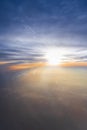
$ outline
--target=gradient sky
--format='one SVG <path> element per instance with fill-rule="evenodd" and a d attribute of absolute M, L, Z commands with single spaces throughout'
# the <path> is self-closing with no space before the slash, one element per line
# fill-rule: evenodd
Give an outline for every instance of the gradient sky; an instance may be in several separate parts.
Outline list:
<path fill-rule="evenodd" d="M 87 42 L 87 0 L 0 0 L 0 130 L 87 130 Z M 47 56 L 51 58 L 51 59 L 58 56 L 59 61 L 61 61 L 61 67 L 56 66 L 49 66 L 49 62 L 47 62 Z M 52 55 L 52 52 L 57 55 L 53 56 L 47 55 L 50 52 Z"/>
<path fill-rule="evenodd" d="M 26 63 L 27 62 L 31 62 L 42 61 L 46 60 L 44 57 L 45 52 L 50 48 L 54 48 L 53 47 L 58 49 L 58 51 L 64 52 L 63 61 L 87 62 L 87 10 L 87 1 L 85 0 L 24 0 L 3 0 L 1 1 L 0 2 L 0 61 L 13 61 Z"/>

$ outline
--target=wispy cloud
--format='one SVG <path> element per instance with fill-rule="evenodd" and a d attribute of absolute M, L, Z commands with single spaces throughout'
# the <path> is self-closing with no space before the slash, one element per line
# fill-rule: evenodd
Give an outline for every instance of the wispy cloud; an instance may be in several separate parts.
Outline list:
<path fill-rule="evenodd" d="M 15 60 L 19 62 L 28 63 L 40 61 L 45 61 L 43 49 L 45 52 L 48 46 L 50 47 L 54 47 L 58 48 L 58 51 L 64 51 L 64 47 L 66 51 L 67 52 L 63 54 L 63 61 L 68 62 L 72 61 L 77 62 L 86 62 L 87 60 L 87 36 L 86 38 L 87 32 L 87 10 L 85 1 L 72 0 L 68 1 L 67 0 L 55 1 L 44 0 L 44 1 L 39 0 L 35 1 L 32 1 L 20 2 L 19 1 L 17 5 L 15 2 L 4 2 L 6 3 L 1 2 L 0 6 L 2 11 L 1 11 L 0 15 L 3 16 L 0 23 L 1 30 L 0 31 L 0 60 L 3 61 L 3 60 L 7 61 L 7 60 L 11 61 Z M 6 10 L 2 9 L 6 8 Z"/>

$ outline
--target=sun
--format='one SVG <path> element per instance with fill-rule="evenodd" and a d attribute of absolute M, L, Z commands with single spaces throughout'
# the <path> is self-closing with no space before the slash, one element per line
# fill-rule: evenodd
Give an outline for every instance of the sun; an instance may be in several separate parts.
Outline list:
<path fill-rule="evenodd" d="M 54 48 L 50 48 L 52 49 L 48 49 L 45 54 L 45 57 L 47 61 L 47 64 L 50 65 L 55 66 L 60 64 L 61 62 L 61 57 L 59 53 L 57 52 L 59 51 Z"/>

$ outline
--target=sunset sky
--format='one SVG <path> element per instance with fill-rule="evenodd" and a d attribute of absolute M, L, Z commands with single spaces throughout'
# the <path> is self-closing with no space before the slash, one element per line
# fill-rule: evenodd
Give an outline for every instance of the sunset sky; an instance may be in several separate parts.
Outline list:
<path fill-rule="evenodd" d="M 0 130 L 87 130 L 87 0 L 0 0 Z"/>
<path fill-rule="evenodd" d="M 43 0 L 25 0 L 27 1 L 19 0 L 3 0 L 1 1 L 0 2 L 0 64 L 8 62 L 21 63 L 29 63 L 36 62 L 34 63 L 41 62 L 47 62 L 48 60 L 46 57 L 46 53 L 48 53 L 50 49 L 54 48 L 58 54 L 55 59 L 61 59 L 61 62 L 67 62 L 71 63 L 67 65 L 71 65 L 72 61 L 73 65 L 87 66 L 87 1 L 85 0 Z M 79 62 L 77 63 L 74 64 L 74 62 Z M 81 64 L 79 63 L 82 62 Z"/>

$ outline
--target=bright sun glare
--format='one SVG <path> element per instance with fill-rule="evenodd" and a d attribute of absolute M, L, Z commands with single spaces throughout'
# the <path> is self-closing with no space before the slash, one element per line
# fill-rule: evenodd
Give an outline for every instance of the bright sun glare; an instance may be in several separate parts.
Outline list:
<path fill-rule="evenodd" d="M 53 48 L 49 49 L 46 53 L 45 57 L 47 61 L 48 64 L 51 65 L 59 65 L 61 62 L 61 57 L 59 53 L 57 52 L 59 51 L 54 48 L 52 49 Z"/>

